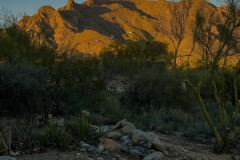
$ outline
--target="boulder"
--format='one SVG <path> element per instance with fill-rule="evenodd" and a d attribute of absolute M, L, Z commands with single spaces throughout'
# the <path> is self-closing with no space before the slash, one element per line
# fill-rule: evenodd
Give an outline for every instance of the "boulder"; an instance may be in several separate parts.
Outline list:
<path fill-rule="evenodd" d="M 129 135 L 125 135 L 121 137 L 120 140 L 125 143 L 131 142 L 130 141 L 130 136 Z"/>
<path fill-rule="evenodd" d="M 120 150 L 125 147 L 122 146 L 124 145 L 122 145 L 118 142 L 114 140 L 108 138 L 104 138 L 100 145 L 104 146 L 104 148 L 111 151 L 112 150 Z"/>
<path fill-rule="evenodd" d="M 151 132 L 145 132 L 141 130 L 137 129 L 135 129 L 132 133 L 132 139 L 134 142 L 141 141 L 145 141 L 145 140 L 152 144 L 152 147 L 154 150 L 163 152 L 165 154 L 167 153 L 165 147 L 164 147 L 156 134 Z"/>
<path fill-rule="evenodd" d="M 132 141 L 136 142 L 141 141 L 145 141 L 147 136 L 146 132 L 143 131 L 138 129 L 135 129 L 132 133 Z"/>
<path fill-rule="evenodd" d="M 147 136 L 146 138 L 148 142 L 152 143 L 152 148 L 157 151 L 161 151 L 162 153 L 167 154 L 167 152 L 165 148 L 162 144 L 160 140 L 156 134 L 151 132 L 147 132 Z"/>
<path fill-rule="evenodd" d="M 16 158 L 8 156 L 0 156 L 0 160 L 16 160 Z"/>
<path fill-rule="evenodd" d="M 110 132 L 112 128 L 112 126 L 108 125 L 104 125 L 96 128 L 96 133 L 101 133 L 99 132 L 105 133 Z"/>
<path fill-rule="evenodd" d="M 113 130 L 115 131 L 108 132 L 106 135 L 107 137 L 112 139 L 116 139 L 120 138 L 122 134 L 121 135 L 121 131 L 117 130 Z"/>
<path fill-rule="evenodd" d="M 79 144 L 80 144 L 80 148 L 89 148 L 90 146 L 90 145 L 83 141 L 80 141 Z"/>
<path fill-rule="evenodd" d="M 132 147 L 131 147 L 129 151 L 130 151 L 131 154 L 136 155 L 142 157 L 144 157 L 150 154 L 150 151 L 149 151 L 142 147 L 136 146 Z"/>
<path fill-rule="evenodd" d="M 152 153 L 147 156 L 142 159 L 144 160 L 159 160 L 163 159 L 163 154 L 160 152 L 154 152 Z"/>
<path fill-rule="evenodd" d="M 96 148 L 96 152 L 100 154 L 101 153 L 104 151 L 104 146 L 103 145 L 99 145 L 97 149 Z"/>
<path fill-rule="evenodd" d="M 136 143 L 138 147 L 139 146 L 143 147 L 149 150 L 152 148 L 152 144 L 146 140 L 144 141 L 139 141 Z"/>
<path fill-rule="evenodd" d="M 94 154 L 97 149 L 97 147 L 93 146 L 89 146 L 91 147 L 87 148 L 87 152 L 91 152 L 92 154 L 94 151 Z"/>
<path fill-rule="evenodd" d="M 126 119 L 124 119 L 120 121 L 113 127 L 112 131 L 113 130 L 120 129 L 123 133 L 128 134 L 132 134 L 132 132 L 137 128 L 130 122 L 126 121 Z"/>
<path fill-rule="evenodd" d="M 120 121 L 113 127 L 112 131 L 121 131 L 125 134 L 130 135 L 132 136 L 132 140 L 133 142 L 146 141 L 150 143 L 148 146 L 148 149 L 150 145 L 151 146 L 151 148 L 157 151 L 161 151 L 162 153 L 167 154 L 167 152 L 165 148 L 162 144 L 160 140 L 156 134 L 152 132 L 145 132 L 141 130 L 137 129 L 136 128 L 133 124 L 127 121 L 125 120 L 127 119 L 124 119 Z M 116 132 L 116 133 L 120 134 L 117 132 Z"/>

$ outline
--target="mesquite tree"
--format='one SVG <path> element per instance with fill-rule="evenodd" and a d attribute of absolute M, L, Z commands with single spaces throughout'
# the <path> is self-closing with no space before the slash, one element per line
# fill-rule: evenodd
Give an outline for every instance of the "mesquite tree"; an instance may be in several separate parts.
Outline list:
<path fill-rule="evenodd" d="M 196 83 L 191 81 L 188 75 L 188 69 L 183 71 L 188 85 L 193 89 L 202 111 L 203 115 L 209 126 L 214 136 L 215 140 L 214 151 L 219 152 L 227 151 L 235 147 L 240 134 L 239 122 L 240 116 L 240 101 L 238 100 L 239 86 L 239 69 L 236 63 L 236 67 L 231 69 L 231 76 L 229 77 L 220 76 L 225 66 L 220 65 L 221 60 L 227 57 L 236 55 L 240 52 L 239 44 L 240 36 L 239 32 L 240 26 L 240 0 L 224 0 L 226 7 L 222 8 L 221 12 L 216 9 L 210 10 L 206 7 L 207 3 L 204 1 L 201 2 L 195 14 L 195 24 L 192 28 L 193 38 L 193 46 L 197 48 L 202 58 L 202 66 L 200 71 L 202 75 L 201 79 Z M 210 115 L 206 105 L 201 94 L 201 88 L 206 80 L 210 80 L 215 101 L 216 101 L 219 121 L 214 123 L 213 119 Z M 226 78 L 228 78 L 227 87 L 232 89 L 232 98 L 228 99 L 223 95 L 226 94 L 226 86 L 220 84 L 226 84 Z"/>
<path fill-rule="evenodd" d="M 177 64 L 177 59 L 179 51 L 179 49 L 186 35 L 187 25 L 188 20 L 190 12 L 191 9 L 193 4 L 193 0 L 184 0 L 180 2 L 174 2 L 174 0 L 170 0 L 169 4 L 168 2 L 167 4 L 170 14 L 170 18 L 164 19 L 165 20 L 160 19 L 159 30 L 159 32 L 163 34 L 168 37 L 168 38 L 171 42 L 173 44 L 174 50 L 174 54 L 173 67 L 176 68 Z"/>

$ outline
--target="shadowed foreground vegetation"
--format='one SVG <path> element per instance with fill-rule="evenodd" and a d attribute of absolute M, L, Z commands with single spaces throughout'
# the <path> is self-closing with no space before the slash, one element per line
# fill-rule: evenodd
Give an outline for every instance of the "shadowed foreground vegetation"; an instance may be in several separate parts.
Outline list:
<path fill-rule="evenodd" d="M 174 54 L 168 53 L 166 44 L 153 41 L 132 41 L 126 42 L 116 41 L 104 49 L 99 56 L 75 54 L 50 48 L 43 43 L 41 44 L 33 38 L 29 32 L 20 29 L 14 24 L 0 31 L 0 115 L 8 117 L 16 116 L 21 120 L 11 128 L 6 128 L 4 122 L 0 126 L 0 151 L 23 150 L 33 152 L 33 148 L 56 147 L 62 149 L 72 149 L 77 140 L 84 140 L 90 143 L 97 143 L 102 135 L 101 129 L 98 133 L 93 132 L 90 123 L 99 125 L 106 124 L 114 124 L 125 117 L 137 126 L 144 129 L 153 129 L 162 133 L 171 134 L 179 133 L 192 140 L 203 141 L 215 138 L 215 152 L 234 152 L 239 136 L 239 103 L 238 99 L 239 87 L 239 68 L 220 67 L 219 62 L 228 52 L 238 51 L 236 48 L 230 49 L 234 42 L 229 40 L 233 37 L 233 32 L 228 33 L 224 30 L 222 37 L 219 41 L 225 43 L 219 43 L 224 49 L 215 51 L 218 55 L 204 59 L 200 68 L 177 68 L 176 63 L 177 50 Z M 204 35 L 207 31 L 209 22 L 203 20 L 204 16 L 199 12 L 196 19 L 197 25 L 203 28 L 194 28 L 195 36 Z M 49 116 L 65 116 L 66 119 L 61 127 L 54 123 L 49 124 Z M 201 41 L 200 37 L 196 37 L 196 42 L 203 51 L 207 46 L 209 50 L 213 49 Z M 84 109 L 92 114 L 88 117 L 81 115 Z M 35 132 L 41 127 L 42 132 Z M 225 27 L 233 27 L 227 23 Z M 212 39 L 211 35 L 207 38 Z M 37 120 L 39 116 L 41 121 Z"/>

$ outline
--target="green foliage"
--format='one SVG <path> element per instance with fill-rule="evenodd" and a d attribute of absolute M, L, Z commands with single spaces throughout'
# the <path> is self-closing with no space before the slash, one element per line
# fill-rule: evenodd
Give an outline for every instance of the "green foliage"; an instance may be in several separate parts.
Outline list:
<path fill-rule="evenodd" d="M 68 132 L 74 137 L 78 139 L 85 140 L 91 136 L 92 132 L 93 131 L 89 122 L 88 118 L 84 117 L 75 117 L 69 120 L 65 121 L 64 126 L 66 131 Z"/>
<path fill-rule="evenodd" d="M 13 131 L 11 126 L 7 124 L 1 124 L 0 127 L 1 131 L 0 129 L 0 153 L 3 152 L 7 153 L 8 155 L 10 151 L 11 151 L 12 143 L 12 135 Z"/>
<path fill-rule="evenodd" d="M 65 102 L 67 108 L 63 108 L 66 113 L 71 114 L 78 115 L 82 109 L 87 107 L 90 110 L 97 110 L 97 106 L 99 106 L 103 98 L 102 94 L 105 87 L 104 80 L 100 78 L 98 68 L 99 60 L 95 57 L 91 56 L 81 57 L 77 56 L 60 55 L 58 62 L 56 63 L 51 75 L 53 84 L 52 86 L 54 99 L 55 103 Z"/>
<path fill-rule="evenodd" d="M 16 24 L 11 25 L 11 26 L 0 31 L 0 46 L 1 50 L 0 57 L 1 64 L 0 71 L 0 85 L 2 89 L 0 92 L 1 98 L 0 105 L 1 111 L 6 110 L 15 113 L 20 111 L 35 112 L 36 110 L 45 112 L 45 116 L 50 112 L 57 114 L 63 113 L 65 111 L 70 111 L 67 113 L 76 114 L 77 108 L 84 108 L 89 107 L 93 110 L 97 110 L 97 106 L 101 103 L 103 98 L 100 93 L 104 90 L 105 86 L 103 79 L 100 76 L 98 68 L 99 66 L 99 59 L 94 56 L 67 55 L 66 53 L 59 53 L 55 50 L 43 44 L 36 43 L 33 38 L 31 33 L 19 28 Z"/>
<path fill-rule="evenodd" d="M 153 106 L 156 108 L 154 109 L 159 109 L 162 105 L 168 106 L 176 104 L 181 105 L 185 109 L 187 109 L 187 104 L 191 98 L 190 94 L 186 93 L 184 88 L 182 88 L 183 78 L 176 73 L 172 72 L 163 72 L 157 69 L 153 68 L 154 69 L 145 69 L 141 71 L 139 75 L 134 77 L 131 82 L 127 89 L 129 98 L 130 100 L 131 106 L 135 106 L 144 110 L 147 111 L 150 109 L 149 106 Z"/>
<path fill-rule="evenodd" d="M 134 42 L 136 41 L 131 41 L 124 43 L 117 41 L 116 42 L 110 45 L 108 49 L 103 50 L 102 54 L 101 55 L 103 58 L 104 66 L 110 74 L 111 73 L 121 73 L 126 75 L 129 76 L 136 73 L 140 70 L 146 67 L 149 67 L 155 65 L 160 65 L 164 70 L 165 64 L 161 63 L 164 62 L 168 62 L 169 60 L 169 55 L 166 50 L 166 45 L 162 43 L 154 41 L 148 42 L 142 41 Z"/>
<path fill-rule="evenodd" d="M 12 26 L 3 30 L 0 30 L 0 45 L 1 51 L 0 56 L 0 60 L 5 62 L 12 63 L 27 63 L 45 66 L 49 66 L 53 65 L 55 58 L 55 51 L 52 49 L 44 45 L 40 46 L 38 46 L 33 42 L 29 33 L 22 29 L 21 29 L 16 25 L 12 25 Z"/>
<path fill-rule="evenodd" d="M 0 83 L 1 90 L 0 93 L 0 106 L 1 110 L 6 110 L 11 111 L 14 115 L 14 113 L 18 113 L 24 111 L 33 111 L 35 110 L 37 106 L 42 107 L 41 103 L 43 103 L 43 99 L 41 99 L 45 96 L 43 95 L 44 91 L 46 88 L 47 79 L 47 75 L 44 73 L 46 72 L 44 68 L 38 67 L 32 65 L 26 64 L 17 64 L 19 65 L 11 64 L 0 64 L 0 78 L 1 76 Z"/>
<path fill-rule="evenodd" d="M 21 150 L 29 153 L 33 152 L 33 150 L 37 148 L 41 148 L 43 144 L 43 135 L 40 134 L 38 129 L 36 127 L 34 123 L 28 122 L 24 120 L 19 120 L 15 125 L 13 140 L 15 141 L 15 145 L 18 150 Z"/>
<path fill-rule="evenodd" d="M 47 146 L 51 146 L 59 148 L 64 148 L 66 146 L 67 140 L 67 135 L 64 131 L 64 130 L 59 127 L 58 124 L 54 123 L 56 124 L 51 124 L 46 127 L 45 126 L 44 133 L 44 141 L 46 145 Z"/>
<path fill-rule="evenodd" d="M 151 105 L 150 109 L 151 110 L 140 115 L 135 115 L 134 119 L 133 120 L 138 127 L 143 128 L 149 127 L 151 129 L 155 129 L 162 133 L 169 134 L 171 134 L 177 131 L 180 131 L 188 127 L 193 120 L 192 119 L 192 115 L 183 111 L 180 109 L 169 108 L 169 109 L 162 107 L 158 110 L 154 109 Z"/>
<path fill-rule="evenodd" d="M 105 97 L 106 97 L 106 101 L 103 106 L 103 110 L 107 113 L 106 114 L 105 116 L 110 118 L 112 123 L 115 124 L 119 121 L 123 119 L 127 119 L 125 118 L 129 117 L 129 113 L 123 105 L 121 105 L 121 103 L 117 97 L 109 94 L 106 94 Z"/>

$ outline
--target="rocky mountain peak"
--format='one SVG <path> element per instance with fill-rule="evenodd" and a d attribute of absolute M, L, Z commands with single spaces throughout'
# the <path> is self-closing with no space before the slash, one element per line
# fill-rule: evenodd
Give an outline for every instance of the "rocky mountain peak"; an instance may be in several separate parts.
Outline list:
<path fill-rule="evenodd" d="M 166 7 L 168 2 L 164 0 L 86 0 L 83 3 L 79 4 L 73 0 L 68 0 L 66 5 L 56 10 L 49 6 L 41 7 L 36 15 L 25 17 L 19 22 L 19 26 L 25 28 L 33 28 L 37 29 L 39 28 L 53 30 L 52 39 L 57 46 L 64 48 L 72 48 L 81 53 L 89 53 L 98 54 L 103 48 L 107 46 L 115 40 L 128 40 L 135 41 L 139 40 L 160 41 L 168 43 L 167 38 L 162 36 L 159 32 L 158 26 L 160 25 L 159 19 L 167 19 L 171 16 Z M 215 6 L 208 4 L 209 9 L 216 10 Z M 194 1 L 196 6 L 198 0 Z"/>
<path fill-rule="evenodd" d="M 74 10 L 74 9 L 76 5 L 77 4 L 73 1 L 75 0 L 68 0 L 66 7 L 66 10 Z"/>

